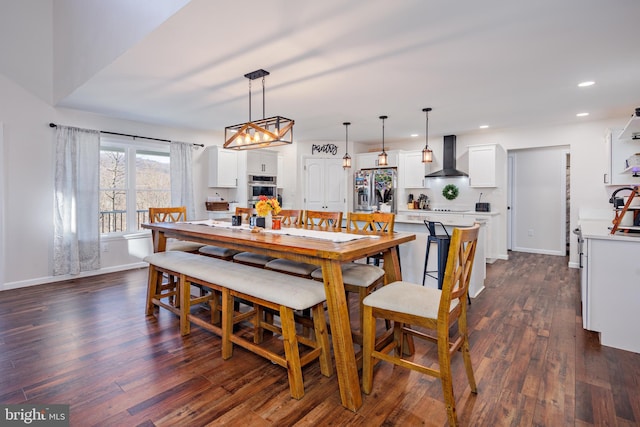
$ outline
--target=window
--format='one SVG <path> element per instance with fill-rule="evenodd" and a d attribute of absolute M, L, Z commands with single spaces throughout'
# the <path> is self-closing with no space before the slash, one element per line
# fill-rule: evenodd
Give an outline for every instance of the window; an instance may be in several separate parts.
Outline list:
<path fill-rule="evenodd" d="M 112 233 L 135 232 L 141 230 L 140 224 L 148 221 L 148 207 L 153 206 L 163 207 L 171 205 L 170 184 L 170 163 L 169 146 L 165 146 L 154 143 L 142 143 L 138 141 L 126 141 L 101 138 L 100 165 L 100 233 Z"/>

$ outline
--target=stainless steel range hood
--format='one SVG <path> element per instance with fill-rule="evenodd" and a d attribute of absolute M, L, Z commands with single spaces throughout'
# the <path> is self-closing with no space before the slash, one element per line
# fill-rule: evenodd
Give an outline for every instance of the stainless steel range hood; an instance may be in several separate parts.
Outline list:
<path fill-rule="evenodd" d="M 443 169 L 426 175 L 425 178 L 450 177 L 455 177 L 468 176 L 468 174 L 460 170 L 456 169 L 456 135 L 447 135 L 443 137 Z"/>

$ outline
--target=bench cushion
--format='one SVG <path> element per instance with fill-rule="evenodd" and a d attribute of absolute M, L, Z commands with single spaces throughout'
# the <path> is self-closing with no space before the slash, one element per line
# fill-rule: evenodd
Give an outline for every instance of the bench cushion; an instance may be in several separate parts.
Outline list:
<path fill-rule="evenodd" d="M 315 281 L 272 271 L 195 254 L 171 251 L 155 253 L 148 256 L 143 260 L 153 265 L 175 271 L 205 282 L 209 282 L 238 292 L 298 310 L 303 310 L 314 306 L 326 300 L 324 288 Z"/>
<path fill-rule="evenodd" d="M 199 248 L 198 252 L 203 254 L 212 256 L 220 258 L 230 258 L 239 252 L 238 251 L 227 248 L 216 246 L 211 245 L 207 245 Z"/>
<path fill-rule="evenodd" d="M 195 252 L 205 245 L 204 244 L 193 242 L 174 239 L 168 239 L 166 245 L 166 251 L 174 251 Z"/>
<path fill-rule="evenodd" d="M 263 267 L 269 262 L 276 258 L 265 255 L 248 252 L 240 252 L 233 257 L 234 261 L 252 264 L 257 265 Z"/>
<path fill-rule="evenodd" d="M 373 284 L 385 274 L 385 272 L 382 268 L 371 265 L 355 263 L 346 263 L 341 266 L 344 285 L 349 285 L 363 287 L 367 287 Z M 319 280 L 323 278 L 322 273 L 322 269 L 318 268 L 312 272 L 311 277 Z"/>
<path fill-rule="evenodd" d="M 308 276 L 319 267 L 317 265 L 300 262 L 293 261 L 285 259 L 276 259 L 266 264 L 265 267 L 274 270 L 282 271 L 288 273 Z"/>

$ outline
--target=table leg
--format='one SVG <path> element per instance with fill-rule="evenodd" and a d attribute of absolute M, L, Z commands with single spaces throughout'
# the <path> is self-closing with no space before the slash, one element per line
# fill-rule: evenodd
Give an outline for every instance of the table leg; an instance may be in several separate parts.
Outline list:
<path fill-rule="evenodd" d="M 355 411 L 362 405 L 362 399 L 349 318 L 348 307 L 343 284 L 340 262 L 330 260 L 323 260 L 322 267 L 331 331 L 336 368 L 342 404 L 348 409 Z"/>
<path fill-rule="evenodd" d="M 166 237 L 164 233 L 156 230 L 152 230 L 152 239 L 154 252 L 164 252 L 166 249 Z"/>

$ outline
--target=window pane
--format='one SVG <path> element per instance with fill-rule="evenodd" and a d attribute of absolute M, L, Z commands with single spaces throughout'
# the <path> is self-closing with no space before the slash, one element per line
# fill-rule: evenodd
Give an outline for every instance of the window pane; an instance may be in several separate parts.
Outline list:
<path fill-rule="evenodd" d="M 136 204 L 137 230 L 141 229 L 140 225 L 145 222 L 148 222 L 148 207 L 167 207 L 171 205 L 170 190 L 170 158 L 168 153 L 162 153 L 138 150 L 136 153 Z"/>
<path fill-rule="evenodd" d="M 126 156 L 124 151 L 116 149 L 101 149 L 100 158 L 100 189 L 117 188 L 126 188 Z"/>
<path fill-rule="evenodd" d="M 100 190 L 100 232 L 103 233 L 122 232 L 127 230 L 126 211 L 126 191 L 114 189 L 115 190 Z"/>
<path fill-rule="evenodd" d="M 170 191 L 170 166 L 168 154 L 160 153 L 161 154 L 140 153 L 139 151 L 136 155 L 136 188 L 139 190 L 145 189 L 162 190 Z"/>

